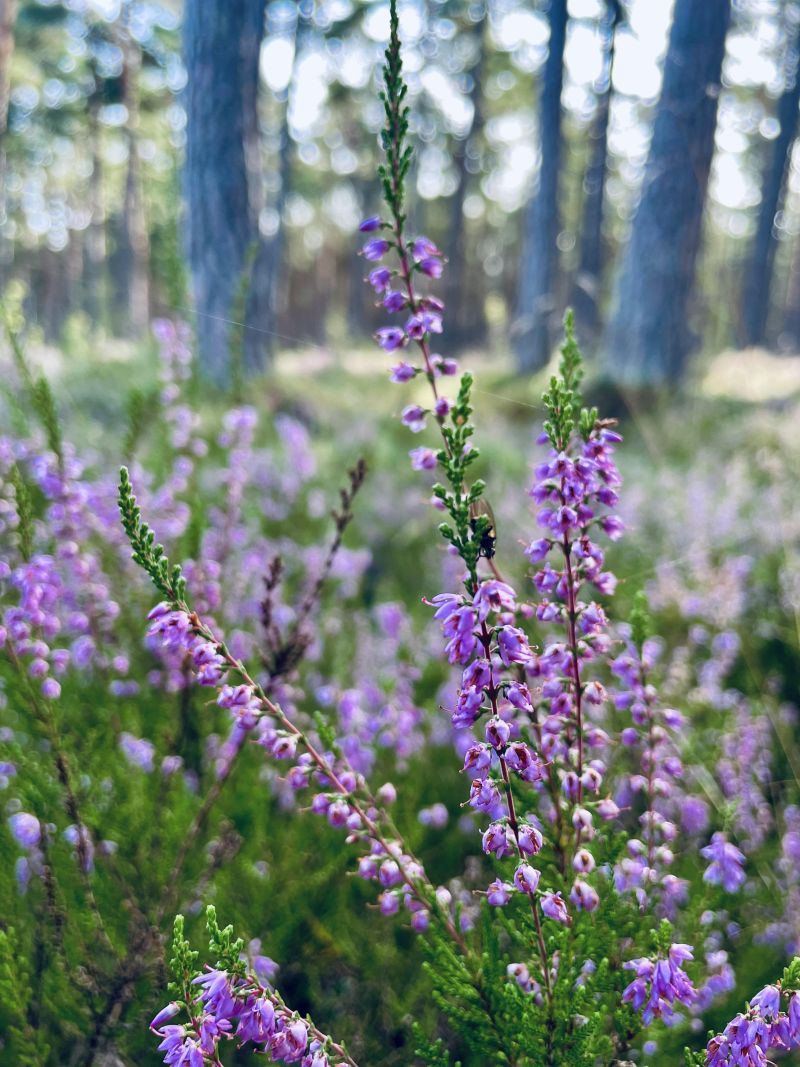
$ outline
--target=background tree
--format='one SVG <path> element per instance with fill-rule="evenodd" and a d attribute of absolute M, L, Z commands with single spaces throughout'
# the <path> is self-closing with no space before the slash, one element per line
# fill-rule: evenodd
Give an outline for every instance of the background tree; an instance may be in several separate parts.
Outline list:
<path fill-rule="evenodd" d="M 766 338 L 776 247 L 775 221 L 784 201 L 791 154 L 797 132 L 800 97 L 800 13 L 794 6 L 786 11 L 786 49 L 783 65 L 783 88 L 778 102 L 777 117 L 779 132 L 769 146 L 765 162 L 756 227 L 746 262 L 742 289 L 740 342 L 744 345 L 764 344 Z"/>
<path fill-rule="evenodd" d="M 608 142 L 613 85 L 613 69 L 617 28 L 624 14 L 620 0 L 606 0 L 601 26 L 601 44 L 603 56 L 601 77 L 596 84 L 596 110 L 590 132 L 589 156 L 583 180 L 583 200 L 579 238 L 579 259 L 578 268 L 573 280 L 571 300 L 579 331 L 586 340 L 596 338 L 600 325 L 599 305 L 605 256 L 603 231 L 606 181 L 609 149 Z"/>
<path fill-rule="evenodd" d="M 194 303 L 199 318 L 198 345 L 200 364 L 206 377 L 220 384 L 228 380 L 230 367 L 230 321 L 235 299 L 241 288 L 242 274 L 252 260 L 252 246 L 259 241 L 253 206 L 253 181 L 246 154 L 246 137 L 257 126 L 258 64 L 265 9 L 264 0 L 187 0 L 184 12 L 184 58 L 187 74 L 186 103 L 186 157 L 184 174 L 188 257 Z M 258 329 L 266 326 L 266 308 L 262 299 L 247 302 L 248 325 L 255 327 L 245 334 L 245 360 L 252 370 L 264 360 Z"/>
<path fill-rule="evenodd" d="M 731 0 L 708 0 L 699 6 L 691 0 L 676 0 L 662 86 L 640 199 L 617 287 L 615 308 L 605 344 L 607 371 L 616 382 L 630 386 L 654 385 L 681 378 L 692 341 L 688 324 L 689 300 L 701 237 L 703 213 L 713 149 L 721 75 Z"/>
<path fill-rule="evenodd" d="M 544 366 L 549 359 L 557 310 L 554 293 L 558 262 L 556 241 L 559 227 L 559 203 L 558 190 L 561 154 L 561 97 L 563 82 L 563 63 L 568 15 L 567 0 L 550 0 L 548 15 L 550 33 L 547 58 L 544 69 L 539 107 L 540 159 L 537 187 L 525 214 L 519 272 L 516 317 L 512 327 L 512 341 L 519 368 L 526 371 L 536 370 Z"/>

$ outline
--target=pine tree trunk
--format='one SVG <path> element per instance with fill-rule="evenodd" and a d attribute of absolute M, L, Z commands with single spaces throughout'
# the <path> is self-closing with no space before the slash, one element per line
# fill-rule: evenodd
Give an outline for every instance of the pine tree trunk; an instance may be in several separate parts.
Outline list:
<path fill-rule="evenodd" d="M 94 328 L 100 326 L 104 308 L 103 294 L 106 265 L 106 227 L 101 148 L 101 130 L 98 115 L 101 94 L 95 92 L 89 100 L 87 110 L 88 132 L 87 140 L 91 154 L 92 168 L 89 180 L 89 205 L 91 214 L 84 247 L 84 305 Z"/>
<path fill-rule="evenodd" d="M 597 105 L 590 136 L 590 154 L 583 181 L 584 196 L 580 236 L 580 250 L 578 270 L 573 282 L 571 301 L 575 314 L 579 335 L 592 340 L 597 338 L 600 326 L 599 302 L 601 295 L 605 257 L 603 235 L 605 190 L 608 158 L 608 131 L 613 90 L 612 83 L 616 30 L 621 14 L 619 0 L 607 0 L 602 32 L 604 61 L 602 74 L 596 89 Z"/>
<path fill-rule="evenodd" d="M 6 200 L 6 138 L 10 91 L 10 69 L 14 46 L 14 30 L 17 11 L 17 0 L 0 0 L 0 218 L 5 216 L 7 207 Z M 12 256 L 11 250 L 3 247 L 6 243 L 4 238 L 0 237 L 0 290 L 4 279 L 6 259 Z"/>
<path fill-rule="evenodd" d="M 797 131 L 800 101 L 800 32 L 800 26 L 785 58 L 785 74 L 784 87 L 778 106 L 779 134 L 771 144 L 763 179 L 760 204 L 755 232 L 745 268 L 742 290 L 741 341 L 742 346 L 764 344 L 766 336 L 776 248 L 775 219 L 783 204 L 792 149 Z"/>
<path fill-rule="evenodd" d="M 472 123 L 465 136 L 456 143 L 453 161 L 458 178 L 456 189 L 450 201 L 450 223 L 448 239 L 449 262 L 445 276 L 445 299 L 448 323 L 448 334 L 454 344 L 475 344 L 484 338 L 486 329 L 483 300 L 470 298 L 464 205 L 470 184 L 469 157 L 481 134 L 483 123 L 483 76 L 486 58 L 488 19 L 484 4 L 481 17 L 474 30 L 476 41 L 476 58 L 468 73 L 471 81 L 469 95 L 473 111 Z"/>
<path fill-rule="evenodd" d="M 139 139 L 139 79 L 142 59 L 140 47 L 130 33 L 127 23 L 129 5 L 126 5 L 120 43 L 123 54 L 123 101 L 128 113 L 126 128 L 128 147 L 128 161 L 121 233 L 122 248 L 120 279 L 122 301 L 128 326 L 135 336 L 140 336 L 146 331 L 149 321 L 149 237 L 146 218 L 138 143 Z"/>
<path fill-rule="evenodd" d="M 17 11 L 17 0 L 0 0 L 0 147 L 7 129 L 7 124 L 10 90 L 10 67 L 14 49 L 14 29 Z"/>
<path fill-rule="evenodd" d="M 663 80 L 641 194 L 615 294 L 615 308 L 604 345 L 604 357 L 608 373 L 616 383 L 633 387 L 651 386 L 681 379 L 693 340 L 687 321 L 696 261 L 701 241 L 703 214 L 713 148 L 725 40 L 730 14 L 730 0 L 676 0 Z"/>
<path fill-rule="evenodd" d="M 528 372 L 537 370 L 546 365 L 550 355 L 556 315 L 555 290 L 558 260 L 556 243 L 558 232 L 558 189 L 562 138 L 561 121 L 561 97 L 563 82 L 563 58 L 568 17 L 567 0 L 550 0 L 549 13 L 550 36 L 541 92 L 539 114 L 541 157 L 537 189 L 528 206 L 525 218 L 515 321 L 512 325 L 512 341 L 519 369 Z"/>
<path fill-rule="evenodd" d="M 204 376 L 220 386 L 229 382 L 231 366 L 230 335 L 233 303 L 241 289 L 243 272 L 259 235 L 252 209 L 246 143 L 256 121 L 252 113 L 257 101 L 258 60 L 265 0 L 187 0 L 184 10 L 184 59 L 188 77 L 186 90 L 187 140 L 184 179 L 187 207 L 188 256 L 197 322 L 199 365 Z M 251 349 L 254 361 L 264 358 Z"/>

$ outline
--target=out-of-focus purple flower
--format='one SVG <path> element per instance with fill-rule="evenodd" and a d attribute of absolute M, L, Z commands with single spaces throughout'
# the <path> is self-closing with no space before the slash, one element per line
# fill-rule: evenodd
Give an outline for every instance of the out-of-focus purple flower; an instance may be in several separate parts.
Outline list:
<path fill-rule="evenodd" d="M 726 892 L 733 893 L 739 889 L 745 880 L 744 864 L 745 858 L 742 852 L 735 846 L 728 842 L 724 833 L 716 832 L 712 837 L 711 843 L 699 851 L 702 857 L 711 861 L 703 876 L 703 880 L 712 884 L 721 884 Z"/>
<path fill-rule="evenodd" d="M 389 352 L 394 351 L 402 347 L 405 341 L 405 335 L 402 329 L 395 327 L 382 327 L 376 331 L 376 338 L 380 347 Z"/>
<path fill-rule="evenodd" d="M 403 362 L 392 368 L 390 375 L 390 380 L 395 383 L 404 383 L 414 378 L 418 372 L 417 368 L 405 362 Z"/>
<path fill-rule="evenodd" d="M 392 272 L 388 267 L 382 267 L 374 268 L 370 273 L 368 277 L 369 283 L 375 291 L 379 293 L 387 290 L 391 282 Z"/>
<path fill-rule="evenodd" d="M 401 420 L 412 432 L 417 433 L 423 431 L 426 425 L 425 421 L 426 411 L 418 405 L 408 405 L 403 410 L 401 414 Z"/>
<path fill-rule="evenodd" d="M 569 924 L 570 919 L 566 904 L 560 892 L 547 891 L 542 895 L 541 904 L 542 912 L 546 917 L 563 924 Z"/>
<path fill-rule="evenodd" d="M 409 453 L 412 463 L 412 469 L 417 470 L 430 470 L 435 469 L 438 461 L 436 452 L 429 448 L 422 447 L 411 450 Z"/>
<path fill-rule="evenodd" d="M 360 253 L 369 261 L 377 261 L 388 251 L 390 246 L 388 241 L 382 238 L 375 238 L 366 242 Z"/>
<path fill-rule="evenodd" d="M 123 754 L 129 763 L 147 772 L 152 772 L 154 765 L 155 746 L 148 739 L 138 738 L 127 732 L 122 732 L 119 739 L 119 746 Z"/>
<path fill-rule="evenodd" d="M 9 817 L 8 822 L 12 835 L 19 845 L 26 849 L 31 849 L 37 846 L 41 839 L 41 825 L 37 816 L 24 812 L 17 812 Z"/>
<path fill-rule="evenodd" d="M 359 231 L 363 233 L 374 232 L 381 228 L 382 224 L 381 217 L 376 215 L 364 219 L 359 225 Z"/>

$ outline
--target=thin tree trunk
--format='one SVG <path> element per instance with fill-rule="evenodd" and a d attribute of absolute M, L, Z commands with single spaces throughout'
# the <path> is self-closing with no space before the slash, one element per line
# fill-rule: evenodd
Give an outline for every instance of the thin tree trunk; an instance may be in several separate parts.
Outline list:
<path fill-rule="evenodd" d="M 563 84 L 563 59 L 568 17 L 567 0 L 550 0 L 549 13 L 550 36 L 541 92 L 539 114 L 541 157 L 537 189 L 527 209 L 524 227 L 515 321 L 512 325 L 512 342 L 520 370 L 530 372 L 545 366 L 550 356 L 555 314 L 555 288 L 558 260 L 556 243 L 558 232 L 558 190 L 562 139 L 561 118 L 561 96 Z"/>
<path fill-rule="evenodd" d="M 10 69 L 14 48 L 14 31 L 17 9 L 17 0 L 0 0 L 0 145 L 7 130 L 7 125 L 10 91 Z"/>
<path fill-rule="evenodd" d="M 800 102 L 800 23 L 786 54 L 784 87 L 778 106 L 779 134 L 771 144 L 764 176 L 756 229 L 745 268 L 742 290 L 741 345 L 764 344 L 766 336 L 776 248 L 775 219 L 784 201 L 791 154 L 797 131 Z"/>
<path fill-rule="evenodd" d="M 601 294 L 605 256 L 603 234 L 605 191 L 608 157 L 608 132 L 613 89 L 612 85 L 616 31 L 622 14 L 619 0 L 607 0 L 602 32 L 604 63 L 600 80 L 596 87 L 597 106 L 590 137 L 590 154 L 583 182 L 584 197 L 581 224 L 579 266 L 573 283 L 571 301 L 580 333 L 591 339 L 596 338 L 600 327 L 599 303 Z"/>
<path fill-rule="evenodd" d="M 129 328 L 138 336 L 146 331 L 149 320 L 149 237 L 144 202 L 141 166 L 138 148 L 140 104 L 139 80 L 142 60 L 141 49 L 130 33 L 128 22 L 130 2 L 125 5 L 120 44 L 123 54 L 123 100 L 128 112 L 126 130 L 128 146 L 128 155 L 122 235 L 125 246 L 121 275 Z"/>
<path fill-rule="evenodd" d="M 7 211 L 6 188 L 6 139 L 10 93 L 10 69 L 14 48 L 14 32 L 17 10 L 17 0 L 0 0 L 0 218 L 4 217 Z M 5 239 L 0 236 L 0 289 L 2 286 L 6 256 Z M 11 254 L 10 249 L 8 253 L 10 259 Z"/>
<path fill-rule="evenodd" d="M 469 277 L 464 206 L 470 183 L 468 159 L 481 134 L 483 126 L 483 78 L 486 56 L 488 25 L 488 13 L 483 2 L 480 18 L 475 27 L 476 49 L 475 61 L 468 72 L 470 80 L 469 97 L 473 112 L 471 125 L 464 137 L 457 141 L 453 160 L 458 178 L 457 185 L 450 203 L 450 220 L 448 243 L 450 261 L 445 276 L 446 281 L 445 298 L 451 340 L 456 344 L 475 343 L 484 337 L 486 329 L 483 301 L 472 298 L 468 290 Z"/>
<path fill-rule="evenodd" d="M 91 154 L 92 168 L 89 180 L 89 204 L 91 215 L 84 248 L 84 299 L 85 307 L 94 328 L 99 327 L 103 310 L 103 283 L 106 261 L 106 228 L 101 149 L 101 131 L 98 115 L 100 96 L 96 90 L 89 101 L 87 109 L 88 127 L 88 143 Z"/>
<path fill-rule="evenodd" d="M 632 387 L 653 386 L 681 378 L 693 340 L 687 322 L 689 300 L 701 238 L 703 215 L 712 155 L 725 42 L 730 13 L 730 0 L 676 0 L 662 87 L 644 177 L 643 188 L 615 294 L 615 308 L 604 346 L 604 357 L 608 373 L 617 383 Z"/>
<path fill-rule="evenodd" d="M 187 0 L 184 11 L 184 57 L 188 77 L 186 93 L 187 142 L 184 178 L 187 203 L 186 219 L 188 254 L 194 300 L 198 316 L 198 348 L 201 373 L 220 386 L 230 379 L 230 322 L 233 303 L 240 290 L 252 243 L 259 238 L 252 210 L 245 145 L 255 120 L 252 113 L 258 95 L 251 87 L 258 77 L 258 60 L 265 0 Z M 254 361 L 264 357 L 260 352 L 252 352 Z"/>
<path fill-rule="evenodd" d="M 796 351 L 800 348 L 800 238 L 795 238 L 793 252 L 788 281 L 785 306 L 783 314 L 783 331 L 784 346 Z"/>

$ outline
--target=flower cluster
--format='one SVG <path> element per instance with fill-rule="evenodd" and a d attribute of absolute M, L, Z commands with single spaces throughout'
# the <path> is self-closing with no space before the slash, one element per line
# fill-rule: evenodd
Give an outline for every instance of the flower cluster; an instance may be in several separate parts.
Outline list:
<path fill-rule="evenodd" d="M 641 958 L 626 962 L 624 968 L 635 972 L 636 977 L 624 990 L 622 1001 L 630 1004 L 633 1009 L 640 1012 L 646 1025 L 658 1018 L 669 1024 L 677 1021 L 676 1006 L 691 1007 L 698 995 L 691 980 L 683 969 L 683 964 L 694 959 L 691 946 L 683 944 L 672 944 L 665 955 L 655 959 Z"/>
<path fill-rule="evenodd" d="M 255 970 L 247 970 L 243 963 L 232 972 L 219 968 L 209 968 L 183 982 L 183 1002 L 172 1001 L 159 1011 L 150 1024 L 151 1030 L 161 1039 L 157 1049 L 164 1054 L 164 1063 L 173 1067 L 204 1067 L 206 1063 L 220 1064 L 218 1050 L 221 1043 L 232 1041 L 240 1048 L 248 1046 L 255 1052 L 268 1055 L 271 1061 L 308 1067 L 355 1067 L 354 1062 L 342 1047 L 287 1007 L 278 993 L 268 984 L 263 984 Z M 171 1022 L 183 1010 L 188 1014 L 188 1022 L 181 1024 Z"/>
<path fill-rule="evenodd" d="M 676 782 L 683 776 L 683 766 L 675 745 L 673 733 L 683 725 L 683 717 L 677 709 L 661 708 L 656 688 L 650 679 L 662 649 L 661 642 L 651 638 L 638 641 L 629 634 L 624 651 L 609 664 L 621 687 L 614 695 L 615 708 L 630 715 L 631 725 L 624 728 L 620 735 L 622 743 L 637 756 L 639 765 L 628 781 L 629 795 L 617 796 L 622 805 L 629 799 L 633 805 L 637 794 L 643 798 L 643 810 L 639 817 L 642 837 L 630 839 L 627 844 L 628 856 L 619 862 L 615 871 L 615 881 L 618 891 L 632 890 L 642 906 L 650 890 L 659 885 L 665 906 L 678 901 L 686 892 L 685 882 L 668 873 L 674 859 L 673 846 L 678 830 L 669 815 L 669 804 L 674 795 Z"/>
<path fill-rule="evenodd" d="M 786 992 L 778 984 L 766 986 L 751 999 L 745 1012 L 737 1014 L 727 1025 L 722 1034 L 712 1037 L 707 1046 L 707 1067 L 764 1067 L 773 1062 L 768 1053 L 795 1050 L 800 1046 L 800 992 Z M 782 1007 L 782 998 L 789 1000 L 786 1008 Z"/>

